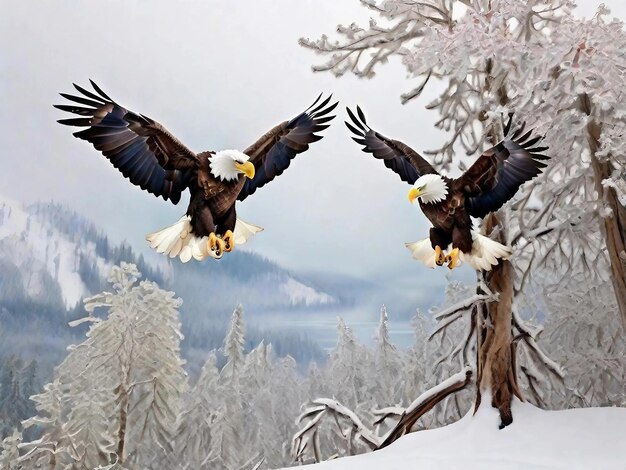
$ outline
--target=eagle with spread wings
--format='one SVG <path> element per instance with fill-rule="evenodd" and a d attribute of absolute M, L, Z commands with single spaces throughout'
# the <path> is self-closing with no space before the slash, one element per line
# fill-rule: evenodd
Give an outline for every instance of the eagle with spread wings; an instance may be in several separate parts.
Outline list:
<path fill-rule="evenodd" d="M 70 103 L 54 106 L 79 117 L 59 120 L 61 124 L 86 128 L 72 134 L 77 138 L 88 141 L 108 159 L 131 183 L 156 196 L 177 204 L 183 192 L 189 189 L 190 201 L 186 214 L 175 224 L 146 237 L 152 248 L 173 258 L 178 257 L 184 262 L 194 259 L 221 258 L 223 253 L 232 251 L 236 245 L 245 243 L 249 237 L 263 229 L 236 218 L 236 201 L 242 201 L 285 171 L 295 156 L 308 150 L 310 144 L 321 139 L 317 133 L 329 127 L 329 123 L 335 116 L 329 115 L 338 103 L 330 104 L 331 96 L 323 100 L 321 94 L 310 107 L 292 119 L 278 124 L 244 151 L 232 150 L 193 152 L 159 123 L 145 115 L 136 113 L 119 105 L 90 80 L 93 92 L 74 84 L 80 96 L 61 93 Z"/>
<path fill-rule="evenodd" d="M 418 153 L 402 142 L 385 137 L 368 126 L 363 112 L 358 106 L 355 113 L 347 109 L 351 122 L 344 123 L 354 135 L 353 140 L 363 146 L 362 150 L 383 161 L 386 167 L 398 174 L 403 181 L 412 185 L 407 197 L 412 204 L 418 201 L 423 212 L 433 225 L 429 238 L 406 245 L 412 252 L 414 258 L 423 262 L 429 267 L 442 266 L 447 262 L 451 270 L 464 260 L 476 269 L 489 270 L 498 263 L 498 259 L 506 259 L 511 255 L 510 248 L 472 230 L 472 217 L 481 218 L 497 210 L 514 196 L 521 185 L 540 174 L 549 157 L 543 154 L 549 148 L 540 144 L 544 136 L 534 136 L 532 130 L 526 131 L 524 122 L 512 132 L 512 114 L 504 128 L 504 140 L 484 152 L 463 175 L 455 179 L 441 175 Z"/>

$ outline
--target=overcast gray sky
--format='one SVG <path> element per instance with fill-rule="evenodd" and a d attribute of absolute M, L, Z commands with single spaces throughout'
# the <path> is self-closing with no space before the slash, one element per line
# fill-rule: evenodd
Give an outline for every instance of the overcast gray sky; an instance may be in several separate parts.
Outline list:
<path fill-rule="evenodd" d="M 186 199 L 176 207 L 132 186 L 91 146 L 70 136 L 72 129 L 54 123 L 65 114 L 51 107 L 61 99 L 56 93 L 73 91 L 71 82 L 85 85 L 91 77 L 118 103 L 158 120 L 195 151 L 246 147 L 274 125 L 304 110 L 320 91 L 332 92 L 341 102 L 334 125 L 324 132 L 325 138 L 297 157 L 288 170 L 237 208 L 242 219 L 266 227 L 266 231 L 254 238 L 247 247 L 295 270 L 332 271 L 414 286 L 443 285 L 446 269 L 432 271 L 413 261 L 403 243 L 426 237 L 428 225 L 422 214 L 405 199 L 408 187 L 380 163 L 359 150 L 349 138 L 344 123 L 346 105 L 362 105 L 372 125 L 420 150 L 437 146 L 445 137 L 431 126 L 437 116 L 423 109 L 432 92 L 408 106 L 400 105 L 399 95 L 414 85 L 397 61 L 381 69 L 374 80 L 358 80 L 350 75 L 338 80 L 329 74 L 312 74 L 310 66 L 325 60 L 298 46 L 298 38 L 332 34 L 339 23 L 367 22 L 371 14 L 355 0 L 245 0 L 231 1 L 112 0 L 102 2 L 61 0 L 4 0 L 0 22 L 0 143 L 3 149 L 0 191 L 24 202 L 52 199 L 66 203 L 98 223 L 117 240 L 125 239 L 140 248 L 145 234 L 176 221 L 186 208 Z M 625 1 L 608 2 L 616 16 L 624 17 Z M 582 13 L 591 16 L 598 2 L 582 0 Z M 470 274 L 466 266 L 459 275 Z"/>

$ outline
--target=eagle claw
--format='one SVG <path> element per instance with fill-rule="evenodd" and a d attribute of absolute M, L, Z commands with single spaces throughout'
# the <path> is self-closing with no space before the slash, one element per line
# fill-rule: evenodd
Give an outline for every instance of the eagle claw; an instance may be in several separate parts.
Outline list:
<path fill-rule="evenodd" d="M 227 252 L 232 252 L 235 246 L 235 241 L 233 232 L 229 229 L 224 235 L 222 241 L 223 239 L 224 245 L 224 251 Z"/>
<path fill-rule="evenodd" d="M 458 266 L 459 254 L 459 248 L 455 248 L 445 257 L 445 261 L 448 262 L 448 268 L 451 270 Z"/>
<path fill-rule="evenodd" d="M 225 250 L 225 242 L 214 233 L 212 232 L 209 236 L 208 243 L 207 241 L 209 250 L 213 252 L 216 257 L 220 258 Z"/>
<path fill-rule="evenodd" d="M 435 248 L 435 263 L 439 266 L 443 266 L 446 260 L 446 257 L 442 250 L 440 246 L 437 245 Z"/>

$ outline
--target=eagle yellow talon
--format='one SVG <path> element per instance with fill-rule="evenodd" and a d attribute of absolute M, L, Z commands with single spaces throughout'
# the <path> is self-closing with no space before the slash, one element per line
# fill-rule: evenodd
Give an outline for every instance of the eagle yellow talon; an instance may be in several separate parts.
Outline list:
<path fill-rule="evenodd" d="M 445 256 L 441 247 L 437 245 L 435 248 L 435 262 L 438 266 L 442 266 L 444 264 L 445 260 Z"/>
<path fill-rule="evenodd" d="M 459 256 L 459 250 L 458 248 L 454 248 L 446 257 L 446 261 L 448 262 L 448 268 L 452 270 L 453 269 L 458 266 Z"/>
<path fill-rule="evenodd" d="M 233 232 L 229 229 L 224 235 L 222 239 L 224 243 L 224 251 L 227 252 L 232 252 L 235 246 L 235 241 Z"/>
<path fill-rule="evenodd" d="M 208 247 L 210 251 L 214 253 L 216 257 L 220 257 L 223 253 L 225 246 L 224 241 L 219 238 L 216 234 L 212 232 L 209 236 L 208 242 Z"/>

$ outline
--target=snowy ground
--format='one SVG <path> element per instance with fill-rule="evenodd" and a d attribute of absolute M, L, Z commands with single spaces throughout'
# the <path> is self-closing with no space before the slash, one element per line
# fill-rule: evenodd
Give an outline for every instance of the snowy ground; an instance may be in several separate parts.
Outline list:
<path fill-rule="evenodd" d="M 433 430 L 414 433 L 404 437 L 389 447 L 373 453 L 339 459 L 312 466 L 311 470 L 457 470 L 545 470 L 549 469 L 570 470 L 626 470 L 626 408 L 595 408 L 560 411 L 543 411 L 528 404 L 516 402 L 513 407 L 514 423 L 502 431 L 498 430 L 499 417 L 496 411 L 488 406 L 481 407 L 475 416 L 469 415 L 453 425 Z"/>

